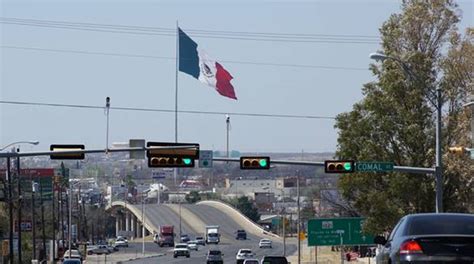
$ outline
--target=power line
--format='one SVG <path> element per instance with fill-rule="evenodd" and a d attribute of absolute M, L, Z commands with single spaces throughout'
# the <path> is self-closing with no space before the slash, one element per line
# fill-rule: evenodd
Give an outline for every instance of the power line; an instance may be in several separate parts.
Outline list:
<path fill-rule="evenodd" d="M 350 44 L 380 44 L 374 37 L 359 35 L 323 35 L 301 34 L 269 33 L 253 32 L 196 30 L 185 30 L 189 34 L 194 37 L 222 39 L 258 41 L 285 42 L 310 43 L 327 43 Z M 0 18 L 0 23 L 14 25 L 30 26 L 52 28 L 76 30 L 102 32 L 141 35 L 154 35 L 171 37 L 175 37 L 174 29 L 168 28 L 158 28 L 101 24 L 64 22 L 60 21 L 34 20 L 10 18 Z"/>
<path fill-rule="evenodd" d="M 276 114 L 250 113 L 236 112 L 225 112 L 211 111 L 189 110 L 180 110 L 179 113 L 192 114 L 217 115 L 226 115 L 256 117 L 284 118 L 297 119 L 319 119 L 334 120 L 336 117 L 326 116 L 302 115 Z M 54 107 L 69 108 L 92 109 L 100 109 L 102 110 L 106 107 L 102 106 L 72 104 L 45 103 L 36 102 L 16 101 L 8 101 L 0 100 L 0 104 L 20 105 Z M 130 111 L 153 112 L 174 113 L 174 110 L 168 109 L 145 108 L 127 107 L 109 107 L 113 110 Z"/>
<path fill-rule="evenodd" d="M 66 25 L 71 26 L 96 27 L 132 30 L 146 31 L 175 33 L 177 29 L 173 28 L 153 27 L 110 24 L 87 23 L 81 22 L 58 21 L 50 20 L 26 19 L 18 18 L 0 17 L 0 19 L 9 22 L 39 24 Z M 287 37 L 320 38 L 330 37 L 331 38 L 364 38 L 378 40 L 379 36 L 348 34 L 316 34 L 294 33 L 257 32 L 241 31 L 204 30 L 200 29 L 186 29 L 186 32 L 213 34 L 222 35 L 220 34 L 229 35 L 233 35 L 270 36 Z"/>
<path fill-rule="evenodd" d="M 114 53 L 106 52 L 97 52 L 80 50 L 58 49 L 41 48 L 16 46 L 0 45 L 1 48 L 9 49 L 26 50 L 47 52 L 68 53 L 91 55 L 115 56 L 119 57 L 142 58 L 150 59 L 175 60 L 175 57 L 159 56 L 148 55 L 134 54 Z M 260 62 L 241 61 L 227 60 L 218 60 L 224 63 L 253 65 L 262 66 L 290 67 L 303 68 L 312 68 L 334 70 L 343 70 L 366 71 L 368 68 L 354 67 L 328 66 L 315 65 L 295 64 L 274 63 Z"/>

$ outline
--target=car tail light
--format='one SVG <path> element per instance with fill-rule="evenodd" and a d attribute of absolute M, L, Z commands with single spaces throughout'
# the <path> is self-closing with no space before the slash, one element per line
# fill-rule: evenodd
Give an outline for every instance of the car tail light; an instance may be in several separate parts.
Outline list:
<path fill-rule="evenodd" d="M 411 240 L 412 241 L 407 241 L 403 243 L 400 247 L 400 254 L 410 254 L 423 253 L 422 249 L 420 245 L 417 241 Z"/>

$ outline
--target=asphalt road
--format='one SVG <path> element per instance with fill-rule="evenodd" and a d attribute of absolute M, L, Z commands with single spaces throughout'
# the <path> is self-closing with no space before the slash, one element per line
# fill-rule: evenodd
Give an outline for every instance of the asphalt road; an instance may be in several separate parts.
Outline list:
<path fill-rule="evenodd" d="M 248 233 L 248 240 L 235 240 L 235 231 L 238 229 L 245 229 L 244 225 L 239 223 L 221 211 L 213 207 L 205 205 L 182 205 L 182 212 L 187 209 L 187 217 L 182 219 L 182 230 L 193 238 L 198 235 L 203 235 L 205 230 L 205 225 L 219 225 L 221 234 L 221 243 L 217 245 L 211 245 L 201 246 L 197 252 L 191 252 L 191 258 L 173 258 L 172 249 L 167 247 L 161 248 L 157 247 L 153 253 L 160 253 L 164 254 L 163 256 L 124 262 L 122 263 L 205 263 L 205 255 L 210 248 L 219 248 L 224 254 L 224 263 L 235 263 L 235 255 L 240 248 L 249 248 L 256 254 L 256 258 L 260 258 L 265 255 L 283 255 L 283 245 L 280 240 L 273 239 L 273 249 L 262 249 L 258 248 L 259 239 L 265 237 Z M 173 210 L 166 205 L 147 205 L 146 214 L 158 225 L 171 224 L 177 227 L 179 224 L 179 216 L 175 210 Z M 293 253 L 296 249 L 295 245 L 287 245 L 286 249 L 287 255 Z"/>

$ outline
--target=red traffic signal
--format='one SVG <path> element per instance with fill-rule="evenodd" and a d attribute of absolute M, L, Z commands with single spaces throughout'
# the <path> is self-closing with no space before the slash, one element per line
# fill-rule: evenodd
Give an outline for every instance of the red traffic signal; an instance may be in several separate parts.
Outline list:
<path fill-rule="evenodd" d="M 355 170 L 355 164 L 354 160 L 328 160 L 326 161 L 325 162 L 325 173 L 353 173 Z"/>
<path fill-rule="evenodd" d="M 240 157 L 240 168 L 244 170 L 262 170 L 269 169 L 270 167 L 270 157 L 255 156 L 253 157 Z"/>

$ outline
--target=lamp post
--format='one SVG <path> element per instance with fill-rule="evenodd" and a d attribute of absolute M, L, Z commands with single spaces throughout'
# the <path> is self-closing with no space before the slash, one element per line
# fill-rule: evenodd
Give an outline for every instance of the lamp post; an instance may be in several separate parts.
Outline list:
<path fill-rule="evenodd" d="M 443 212 L 443 172 L 442 161 L 441 136 L 442 121 L 441 123 L 443 101 L 442 99 L 441 88 L 438 87 L 435 94 L 436 102 L 431 102 L 437 111 L 436 118 L 436 146 L 435 150 L 436 154 L 435 173 L 436 191 L 436 213 L 440 213 Z M 398 62 L 401 66 L 404 72 L 408 75 L 410 79 L 413 77 L 417 78 L 409 66 L 403 61 L 401 59 L 389 56 L 379 53 L 371 53 L 368 57 L 377 61 L 383 61 L 388 59 Z"/>
<path fill-rule="evenodd" d="M 8 193 L 9 215 L 9 259 L 11 264 L 14 262 L 13 257 L 14 252 L 13 249 L 13 228 L 14 230 L 13 223 L 13 212 L 12 189 L 12 177 L 10 167 L 11 169 L 11 161 L 10 157 L 7 157 L 7 173 L 6 171 L 8 186 Z M 10 143 L 0 148 L 0 152 L 4 150 L 11 146 L 19 144 L 25 144 L 38 145 L 40 141 L 18 141 Z M 19 257 L 21 261 L 21 245 L 19 248 Z M 17 169 L 19 170 L 19 157 L 18 156 L 17 165 Z M 19 171 L 18 172 L 18 179 L 20 179 L 19 176 Z M 21 231 L 19 228 L 19 232 Z M 21 241 L 19 238 L 19 242 Z"/>
<path fill-rule="evenodd" d="M 15 141 L 17 142 L 10 143 L 6 145 L 1 148 L 0 147 L 0 151 L 2 151 L 7 148 L 11 146 L 21 144 L 25 144 L 38 145 L 39 143 L 39 141 Z"/>

